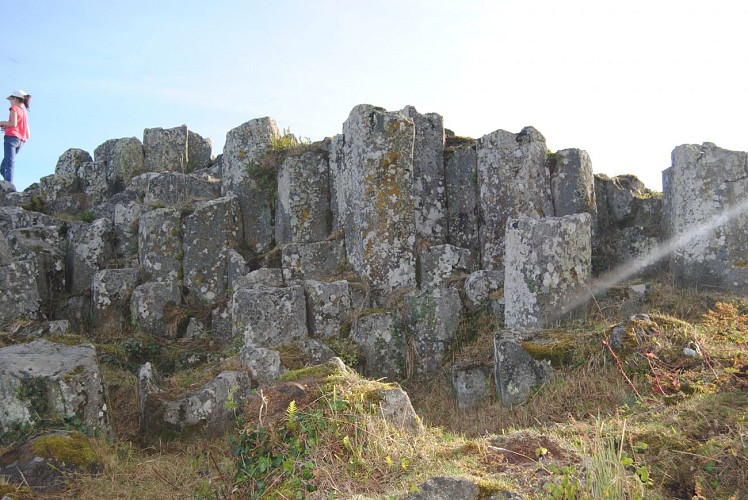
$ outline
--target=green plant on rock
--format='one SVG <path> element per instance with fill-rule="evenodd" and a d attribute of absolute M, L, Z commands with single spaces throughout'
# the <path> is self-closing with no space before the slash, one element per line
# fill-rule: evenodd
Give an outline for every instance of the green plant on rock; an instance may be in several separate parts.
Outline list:
<path fill-rule="evenodd" d="M 84 211 L 79 214 L 80 221 L 81 220 L 87 223 L 91 223 L 96 219 L 95 214 L 91 211 Z"/>

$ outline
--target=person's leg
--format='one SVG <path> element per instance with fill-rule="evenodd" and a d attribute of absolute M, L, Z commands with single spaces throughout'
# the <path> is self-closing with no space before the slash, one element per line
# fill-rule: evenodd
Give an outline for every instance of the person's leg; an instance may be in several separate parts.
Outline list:
<path fill-rule="evenodd" d="M 5 136 L 4 141 L 4 157 L 0 166 L 0 173 L 7 182 L 12 182 L 13 172 L 14 170 L 15 156 L 20 148 L 21 140 L 15 137 L 9 136 Z"/>

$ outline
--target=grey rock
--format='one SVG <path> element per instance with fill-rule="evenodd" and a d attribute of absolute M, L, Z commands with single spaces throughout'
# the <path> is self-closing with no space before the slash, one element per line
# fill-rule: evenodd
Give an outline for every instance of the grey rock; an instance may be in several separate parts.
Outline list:
<path fill-rule="evenodd" d="M 477 170 L 477 155 L 475 141 L 471 143 L 449 148 L 445 151 L 445 163 L 448 217 L 449 243 L 459 247 L 477 250 L 480 248 L 480 238 L 478 229 L 480 224 L 480 207 Z"/>
<path fill-rule="evenodd" d="M 282 268 L 260 268 L 236 279 L 236 282 L 232 284 L 232 289 L 237 290 L 244 288 L 269 287 L 280 287 L 284 286 Z"/>
<path fill-rule="evenodd" d="M 237 248 L 241 239 L 241 229 L 239 209 L 236 197 L 232 196 L 200 203 L 196 207 L 195 212 L 184 219 L 183 224 L 184 258 L 183 262 L 184 284 L 195 297 L 204 302 L 211 302 L 225 297 L 228 287 L 228 251 L 232 248 Z"/>
<path fill-rule="evenodd" d="M 181 395 L 175 399 L 158 387 L 159 379 L 149 365 L 142 368 L 138 377 L 139 398 L 141 402 L 141 431 L 147 442 L 153 443 L 178 439 L 186 441 L 198 439 L 217 438 L 234 428 L 236 422 L 235 411 L 239 411 L 242 406 L 242 399 L 250 396 L 251 382 L 247 374 L 240 371 L 223 371 L 215 379 L 196 391 Z"/>
<path fill-rule="evenodd" d="M 585 314 L 590 300 L 591 252 L 590 215 L 585 213 L 556 218 L 551 217 L 540 220 L 526 217 L 508 220 L 506 234 L 506 264 L 504 289 L 505 307 L 505 325 L 510 328 L 539 329 Z"/>
<path fill-rule="evenodd" d="M 746 207 L 748 196 L 748 153 L 725 150 L 709 142 L 702 145 L 684 145 L 676 147 L 672 154 L 672 165 L 663 177 L 668 219 L 665 224 L 676 248 L 670 256 L 670 265 L 676 284 L 683 286 L 712 286 L 743 295 L 748 294 L 748 261 L 745 256 L 748 245 L 748 211 Z"/>
<path fill-rule="evenodd" d="M 420 254 L 420 288 L 430 290 L 448 285 L 451 278 L 460 278 L 476 270 L 479 264 L 473 252 L 468 249 L 456 247 L 449 244 L 430 246 Z"/>
<path fill-rule="evenodd" d="M 348 320 L 352 310 L 352 305 L 348 281 L 340 281 L 325 283 L 313 280 L 305 280 L 304 285 L 309 333 L 313 337 L 321 339 L 338 336 L 342 326 Z"/>
<path fill-rule="evenodd" d="M 407 294 L 404 298 L 406 314 L 407 327 L 414 351 L 415 363 L 413 373 L 419 375 L 436 373 L 440 368 L 449 343 L 456 334 L 460 321 L 462 304 L 457 290 L 450 288 L 444 289 L 424 290 Z"/>
<path fill-rule="evenodd" d="M 113 194 L 123 191 L 132 178 L 145 172 L 143 145 L 136 137 L 115 139 L 106 141 L 94 150 L 94 160 L 97 168 L 103 169 L 109 193 Z"/>
<path fill-rule="evenodd" d="M 252 374 L 252 379 L 261 387 L 267 386 L 278 380 L 286 371 L 281 362 L 279 351 L 255 346 L 251 344 L 244 344 L 239 353 L 239 362 Z"/>
<path fill-rule="evenodd" d="M 187 173 L 193 170 L 206 167 L 210 164 L 211 145 L 210 140 L 204 139 L 198 134 L 189 131 L 186 125 L 169 129 L 157 128 L 151 128 L 145 129 L 143 139 L 144 163 L 146 170 L 152 172 L 178 172 Z"/>
<path fill-rule="evenodd" d="M 44 303 L 48 303 L 65 292 L 66 288 L 66 257 L 64 251 L 65 227 L 55 226 L 38 226 L 24 227 L 9 231 L 7 239 L 8 245 L 16 259 L 20 260 L 27 259 L 35 259 L 37 271 L 35 276 L 40 299 Z"/>
<path fill-rule="evenodd" d="M 169 328 L 165 321 L 164 309 L 168 306 L 178 306 L 181 302 L 181 295 L 179 287 L 175 284 L 170 282 L 150 282 L 138 285 L 132 293 L 130 305 L 133 326 L 140 331 L 154 335 L 168 337 L 174 337 L 179 333 L 173 328 Z"/>
<path fill-rule="evenodd" d="M 290 243 L 310 243 L 326 239 L 332 228 L 332 215 L 330 205 L 330 194 L 327 153 L 317 149 L 310 149 L 297 154 L 288 154 L 282 163 L 277 175 L 278 194 L 275 215 L 275 240 L 278 245 Z"/>
<path fill-rule="evenodd" d="M 234 336 L 244 338 L 244 343 L 257 347 L 270 348 L 307 338 L 306 311 L 303 287 L 295 285 L 284 288 L 265 288 L 243 289 L 238 290 L 234 293 L 231 306 Z"/>
<path fill-rule="evenodd" d="M 117 255 L 126 258 L 132 258 L 137 257 L 138 253 L 139 235 L 139 222 L 142 215 L 147 212 L 147 208 L 135 200 L 123 198 L 120 202 L 115 202 L 112 211 L 112 219 L 115 238 L 115 250 Z M 126 194 L 124 192 L 114 196 Z"/>
<path fill-rule="evenodd" d="M 221 193 L 221 186 L 219 182 L 213 182 L 191 175 L 178 172 L 164 172 L 149 178 L 148 184 L 144 199 L 144 203 L 152 207 L 170 207 L 182 210 L 193 209 L 198 202 L 210 200 L 220 197 Z"/>
<path fill-rule="evenodd" d="M 477 145 L 478 184 L 480 192 L 480 201 L 483 220 L 480 233 L 482 265 L 484 269 L 502 269 L 504 265 L 504 242 L 507 219 L 522 215 L 535 218 L 547 217 L 553 215 L 550 187 L 550 176 L 546 161 L 546 147 L 545 138 L 534 127 L 525 127 L 520 133 L 514 134 L 500 129 L 479 139 Z"/>
<path fill-rule="evenodd" d="M 555 161 L 551 173 L 551 186 L 554 209 L 554 215 L 558 217 L 580 213 L 589 213 L 591 217 L 591 225 L 593 237 L 596 233 L 597 207 L 595 192 L 595 183 L 591 160 L 586 151 L 578 149 L 566 149 L 555 152 Z"/>
<path fill-rule="evenodd" d="M 91 442 L 81 433 L 58 431 L 44 433 L 30 439 L 0 456 L 0 476 L 10 483 L 28 487 L 33 493 L 46 494 L 52 494 L 64 491 L 69 485 L 69 479 L 76 474 L 96 474 L 101 470 L 102 466 L 98 459 L 77 463 L 67 460 L 56 451 L 61 448 L 70 451 L 67 455 L 79 454 L 78 456 L 95 456 Z M 10 495 L 2 498 L 11 499 Z"/>
<path fill-rule="evenodd" d="M 345 249 L 344 242 L 340 240 L 331 240 L 312 243 L 295 243 L 284 246 L 282 252 L 282 265 L 284 281 L 288 283 L 299 283 L 305 280 L 328 280 L 335 277 L 337 273 L 345 263 Z"/>
<path fill-rule="evenodd" d="M 150 211 L 142 215 L 139 220 L 138 239 L 138 255 L 141 268 L 144 274 L 150 281 L 171 282 L 177 282 L 182 273 L 183 242 L 182 237 L 182 222 L 180 213 L 176 210 L 171 208 L 162 208 Z"/>
<path fill-rule="evenodd" d="M 504 284 L 504 272 L 495 270 L 479 270 L 470 274 L 465 280 L 464 289 L 468 307 L 473 308 L 477 307 L 486 302 L 493 293 L 503 290 Z"/>
<path fill-rule="evenodd" d="M 345 165 L 337 182 L 339 190 L 336 197 L 344 199 L 344 209 L 339 207 L 340 213 L 346 214 L 344 230 L 348 260 L 356 272 L 367 279 L 375 292 L 384 295 L 397 289 L 415 286 L 415 228 L 413 198 L 413 155 L 415 128 L 412 121 L 398 112 L 391 112 L 368 105 L 360 105 L 353 108 L 343 127 L 345 137 L 344 154 Z"/>
<path fill-rule="evenodd" d="M 505 338 L 500 332 L 494 339 L 495 362 L 494 375 L 497 393 L 504 405 L 511 405 L 520 404 L 527 400 L 533 388 L 541 384 L 549 378 L 552 373 L 552 369 L 549 361 L 536 361 L 514 340 Z"/>
<path fill-rule="evenodd" d="M 32 424 L 43 419 L 49 420 L 79 418 L 84 428 L 91 432 L 108 435 L 110 431 L 102 377 L 98 364 L 95 347 L 89 345 L 71 346 L 52 343 L 42 338 L 29 343 L 10 346 L 0 349 L 0 426 L 5 433 L 14 425 Z M 38 414 L 43 408 L 45 413 Z"/>
<path fill-rule="evenodd" d="M 68 290 L 74 293 L 80 293 L 88 291 L 94 274 L 105 267 L 107 262 L 115 255 L 113 240 L 113 225 L 110 219 L 97 219 L 90 224 L 74 223 L 68 232 L 67 279 Z"/>
<path fill-rule="evenodd" d="M 38 273 L 38 266 L 35 259 L 16 260 L 0 267 L 0 283 L 4 283 L 0 290 L 0 301 L 3 305 L 0 309 L 0 325 L 20 319 L 38 319 L 41 314 L 41 300 L 36 280 Z"/>
<path fill-rule="evenodd" d="M 224 196 L 233 194 L 237 196 L 243 227 L 243 244 L 255 253 L 264 253 L 272 248 L 274 233 L 271 206 L 274 189 L 263 185 L 263 177 L 270 177 L 269 183 L 275 184 L 275 172 L 263 171 L 261 164 L 264 156 L 270 149 L 272 139 L 279 137 L 277 125 L 272 118 L 265 117 L 249 121 L 231 130 L 227 134 L 222 157 L 222 192 Z"/>
<path fill-rule="evenodd" d="M 468 408 L 491 396 L 491 381 L 492 371 L 489 366 L 479 365 L 453 365 L 451 373 L 452 387 L 454 389 L 459 408 L 463 409 Z"/>
<path fill-rule="evenodd" d="M 140 272 L 136 269 L 108 269 L 97 272 L 93 277 L 91 287 L 92 317 L 98 331 L 108 331 L 119 332 L 130 323 L 130 302 L 132 294 L 138 283 Z"/>
<path fill-rule="evenodd" d="M 480 500 L 480 488 L 473 482 L 467 479 L 451 477 L 433 477 L 418 485 L 418 491 L 407 495 L 405 500 Z"/>
<path fill-rule="evenodd" d="M 446 243 L 447 233 L 447 199 L 444 160 L 444 147 L 445 135 L 442 117 L 435 113 L 421 114 L 412 106 L 406 106 L 401 112 L 414 122 L 415 136 L 413 151 L 413 200 L 415 212 L 415 224 L 417 237 L 432 244 L 439 244 Z"/>
<path fill-rule="evenodd" d="M 379 404 L 381 413 L 384 419 L 389 425 L 401 429 L 409 435 L 416 436 L 423 434 L 424 427 L 420 419 L 413 408 L 407 393 L 398 387 L 381 390 L 382 399 Z"/>
<path fill-rule="evenodd" d="M 345 136 L 342 134 L 337 134 L 330 139 L 328 158 L 328 162 L 330 186 L 331 209 L 333 225 L 332 227 L 333 231 L 342 231 L 345 226 L 345 219 L 353 215 L 347 212 L 347 208 L 345 196 L 345 186 L 344 181 L 350 174 L 346 170 L 346 164 L 344 155 L 345 145 Z"/>
<path fill-rule="evenodd" d="M 389 312 L 376 312 L 359 317 L 353 324 L 350 337 L 361 349 L 366 360 L 365 375 L 376 377 L 382 376 L 397 380 L 405 376 L 405 340 L 399 324 L 393 314 Z"/>

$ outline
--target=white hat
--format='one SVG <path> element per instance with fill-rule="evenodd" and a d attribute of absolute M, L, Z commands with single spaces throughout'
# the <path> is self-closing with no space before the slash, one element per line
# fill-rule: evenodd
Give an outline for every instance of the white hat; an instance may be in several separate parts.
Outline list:
<path fill-rule="evenodd" d="M 28 95 L 25 91 L 21 90 L 16 90 L 12 91 L 8 98 L 13 97 L 20 98 L 18 99 L 23 99 Z"/>

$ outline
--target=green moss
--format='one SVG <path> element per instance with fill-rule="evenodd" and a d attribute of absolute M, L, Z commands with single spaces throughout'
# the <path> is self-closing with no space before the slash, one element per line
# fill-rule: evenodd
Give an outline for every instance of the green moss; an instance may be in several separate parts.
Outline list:
<path fill-rule="evenodd" d="M 53 434 L 38 438 L 31 446 L 31 451 L 37 455 L 46 458 L 56 460 L 64 464 L 69 464 L 81 469 L 92 471 L 98 467 L 100 463 L 90 443 L 86 437 L 77 432 L 72 432 L 67 435 L 61 434 Z"/>
<path fill-rule="evenodd" d="M 576 346 L 576 339 L 574 336 L 566 335 L 560 332 L 556 333 L 554 333 L 540 340 L 520 341 L 519 343 L 522 347 L 533 359 L 550 361 L 552 366 L 557 369 L 570 364 L 573 360 L 574 351 Z"/>
<path fill-rule="evenodd" d="M 299 346 L 295 344 L 285 344 L 278 347 L 277 349 L 279 353 L 281 363 L 285 368 L 294 370 L 302 368 L 305 364 L 305 354 Z"/>
<path fill-rule="evenodd" d="M 324 365 L 317 365 L 288 371 L 280 377 L 280 381 L 285 382 L 289 382 L 301 379 L 307 377 L 318 377 L 323 378 L 332 375 L 338 371 L 335 367 L 323 364 Z"/>

